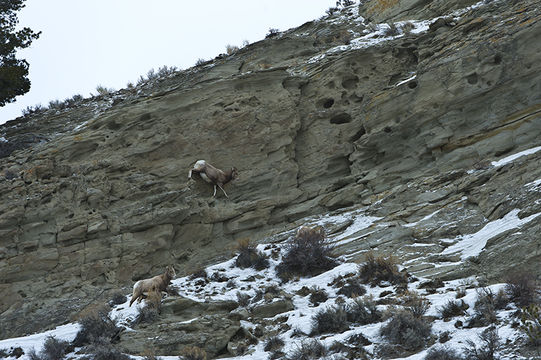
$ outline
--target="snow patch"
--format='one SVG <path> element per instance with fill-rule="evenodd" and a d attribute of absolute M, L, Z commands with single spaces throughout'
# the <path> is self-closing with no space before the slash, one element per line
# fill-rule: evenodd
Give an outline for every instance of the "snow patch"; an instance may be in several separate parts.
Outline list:
<path fill-rule="evenodd" d="M 497 161 L 493 161 L 491 164 L 495 167 L 499 167 L 507 164 L 523 156 L 525 156 L 536 153 L 536 152 L 541 151 L 541 146 L 540 146 L 525 150 L 521 152 L 508 156 Z"/>
<path fill-rule="evenodd" d="M 441 254 L 443 255 L 461 253 L 461 260 L 464 260 L 470 257 L 479 255 L 484 248 L 488 240 L 506 231 L 517 228 L 529 222 L 538 217 L 541 213 L 534 214 L 522 219 L 518 217 L 519 209 L 514 209 L 507 214 L 502 218 L 488 223 L 480 230 L 477 233 L 460 236 L 453 240 L 458 241 L 458 242 L 445 249 Z"/>

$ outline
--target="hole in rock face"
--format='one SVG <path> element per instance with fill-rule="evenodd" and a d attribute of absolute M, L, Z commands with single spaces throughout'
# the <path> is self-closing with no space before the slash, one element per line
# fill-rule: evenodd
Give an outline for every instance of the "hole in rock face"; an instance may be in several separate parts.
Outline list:
<path fill-rule="evenodd" d="M 344 79 L 342 82 L 342 87 L 346 89 L 351 89 L 355 88 L 359 80 L 360 79 L 356 76 L 352 76 L 354 77 L 349 77 Z"/>
<path fill-rule="evenodd" d="M 496 54 L 498 55 L 495 55 L 494 59 L 494 63 L 496 64 L 500 64 L 502 60 L 502 58 L 500 54 Z"/>
<path fill-rule="evenodd" d="M 366 135 L 366 131 L 364 127 L 364 126 L 360 128 L 350 139 L 351 142 L 354 142 L 361 138 L 365 133 Z"/>
<path fill-rule="evenodd" d="M 474 73 L 472 74 L 467 76 L 466 78 L 469 84 L 476 84 L 478 81 L 478 77 L 476 73 Z"/>
<path fill-rule="evenodd" d="M 330 119 L 330 123 L 335 124 L 342 124 L 351 122 L 352 118 L 351 115 L 350 115 L 346 113 L 341 113 L 337 115 L 336 115 Z"/>
<path fill-rule="evenodd" d="M 383 129 L 385 133 L 391 133 L 392 131 L 391 127 L 387 126 Z"/>
<path fill-rule="evenodd" d="M 417 85 L 417 81 L 411 81 L 408 83 L 408 87 L 411 89 L 412 89 L 416 88 L 418 84 Z"/>
<path fill-rule="evenodd" d="M 318 106 L 327 109 L 331 108 L 334 104 L 334 99 L 330 98 L 325 98 L 327 99 L 322 99 L 318 102 Z"/>

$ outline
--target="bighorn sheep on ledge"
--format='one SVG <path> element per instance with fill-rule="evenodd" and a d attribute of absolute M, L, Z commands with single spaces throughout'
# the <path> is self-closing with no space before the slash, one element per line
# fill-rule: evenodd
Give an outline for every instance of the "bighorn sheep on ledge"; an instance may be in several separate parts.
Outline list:
<path fill-rule="evenodd" d="M 171 279 L 173 279 L 176 275 L 174 268 L 171 266 L 167 266 L 165 273 L 148 279 L 139 280 L 134 284 L 133 293 L 129 306 L 137 299 L 139 304 L 144 297 L 144 293 L 147 293 L 151 291 L 159 291 L 157 292 L 165 291 L 170 283 Z"/>
<path fill-rule="evenodd" d="M 217 185 L 224 193 L 227 198 L 229 197 L 223 188 L 223 186 L 227 183 L 236 178 L 238 175 L 237 169 L 233 167 L 229 170 L 223 171 L 215 167 L 208 163 L 204 160 L 198 160 L 195 164 L 193 168 L 189 172 L 188 178 L 191 179 L 192 177 L 192 172 L 198 173 L 205 181 L 209 183 L 214 184 L 214 192 L 213 196 L 216 196 Z"/>

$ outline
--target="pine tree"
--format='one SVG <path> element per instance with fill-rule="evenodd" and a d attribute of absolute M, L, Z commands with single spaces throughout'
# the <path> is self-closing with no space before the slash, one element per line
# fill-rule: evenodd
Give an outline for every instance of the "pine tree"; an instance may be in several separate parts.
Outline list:
<path fill-rule="evenodd" d="M 18 20 L 16 12 L 20 10 L 26 5 L 22 3 L 26 0 L 0 0 L 0 108 L 8 103 L 13 102 L 16 96 L 25 94 L 30 88 L 30 80 L 27 78 L 29 65 L 26 60 L 16 58 L 16 51 L 30 46 L 33 40 L 37 39 L 41 32 L 36 33 L 27 27 L 16 31 Z"/>

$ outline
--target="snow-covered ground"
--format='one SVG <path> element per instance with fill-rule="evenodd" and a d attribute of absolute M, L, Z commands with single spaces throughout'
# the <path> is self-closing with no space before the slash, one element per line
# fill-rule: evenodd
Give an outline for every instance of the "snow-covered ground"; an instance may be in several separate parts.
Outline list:
<path fill-rule="evenodd" d="M 276 315 L 275 318 L 287 317 L 288 330 L 281 333 L 280 337 L 285 343 L 283 350 L 288 355 L 308 339 L 316 339 L 326 346 L 330 346 L 335 342 L 343 342 L 352 335 L 361 334 L 373 343 L 364 349 L 372 354 L 379 344 L 383 344 L 387 341 L 380 335 L 380 329 L 386 322 L 357 326 L 350 325 L 349 329 L 340 333 L 313 336 L 293 334 L 299 331 L 307 335 L 311 332 L 313 316 L 319 311 L 337 304 L 351 304 L 354 300 L 338 294 L 339 289 L 335 286 L 337 278 L 351 277 L 358 273 L 359 263 L 343 262 L 334 268 L 314 277 L 296 279 L 282 284 L 276 275 L 276 266 L 280 263 L 284 244 L 260 244 L 256 248 L 269 257 L 270 267 L 257 271 L 251 268 L 242 269 L 235 266 L 235 258 L 209 267 L 205 269 L 209 279 L 216 273 L 228 278 L 227 282 L 210 281 L 204 285 L 189 276 L 174 279 L 171 284 L 179 289 L 180 295 L 198 302 L 225 300 L 236 300 L 239 292 L 248 295 L 252 300 L 259 290 L 274 286 L 292 296 L 293 310 Z M 466 346 L 466 340 L 476 338 L 486 327 L 471 328 L 455 327 L 455 322 L 459 320 L 466 324 L 472 313 L 478 294 L 474 286 L 475 280 L 471 278 L 446 282 L 434 292 L 429 292 L 421 285 L 429 279 L 417 278 L 408 284 L 408 290 L 426 298 L 430 303 L 426 316 L 433 317 L 432 334 L 436 336 L 447 331 L 450 337 L 445 346 L 460 351 Z M 7 349 L 19 346 L 26 352 L 33 348 L 39 350 L 46 338 L 50 336 L 69 341 L 73 340 L 79 328 L 78 324 L 70 323 L 49 331 L 24 337 L 4 340 L 0 341 L 0 349 Z M 517 309 L 512 304 L 498 313 L 499 320 L 498 331 L 501 338 L 512 343 L 522 336 L 518 329 L 510 327 L 513 321 L 511 313 Z M 521 222 L 516 219 L 516 211 L 512 211 L 498 224 L 493 222 L 466 239 L 476 238 L 482 242 L 499 231 L 487 229 L 508 229 L 512 226 L 520 226 Z M 450 300 L 455 300 L 460 290 L 465 295 L 460 298 L 470 306 L 466 314 L 455 318 L 451 321 L 441 319 L 439 309 Z M 128 307 L 129 294 L 126 294 L 126 302 L 112 308 L 110 315 L 129 331 L 136 331 L 130 328 L 130 324 L 137 314 L 141 305 Z M 376 218 L 364 217 L 361 213 L 353 211 L 348 214 L 353 217 L 353 223 L 334 238 L 341 239 L 352 234 L 356 230 L 366 228 Z M 323 289 L 329 297 L 326 301 L 315 306 L 309 302 L 309 295 L 299 295 L 299 290 L 305 287 Z M 269 353 L 264 351 L 265 342 L 249 347 L 248 354 L 230 358 L 236 360 L 259 360 L 268 358 Z M 385 293 L 397 294 L 395 287 L 389 283 L 381 286 L 366 286 L 367 295 L 377 300 Z M 326 216 L 314 221 L 314 224 L 327 224 L 331 221 L 351 220 L 346 213 L 343 218 Z M 432 346 L 439 346 L 437 343 L 403 359 L 422 360 Z M 502 288 L 504 284 L 495 284 L 488 288 L 495 294 Z M 249 321 L 243 321 L 242 325 L 248 329 L 256 325 Z M 249 307 L 266 302 L 263 298 L 256 302 L 252 302 Z M 390 305 L 378 305 L 379 310 L 383 311 Z M 163 359 L 172 359 L 177 357 L 159 357 Z M 456 244 L 461 244 L 469 240 L 461 240 Z M 462 244 L 459 250 L 468 247 Z M 75 359 L 80 355 L 71 354 Z M 21 360 L 28 358 L 23 356 Z"/>

